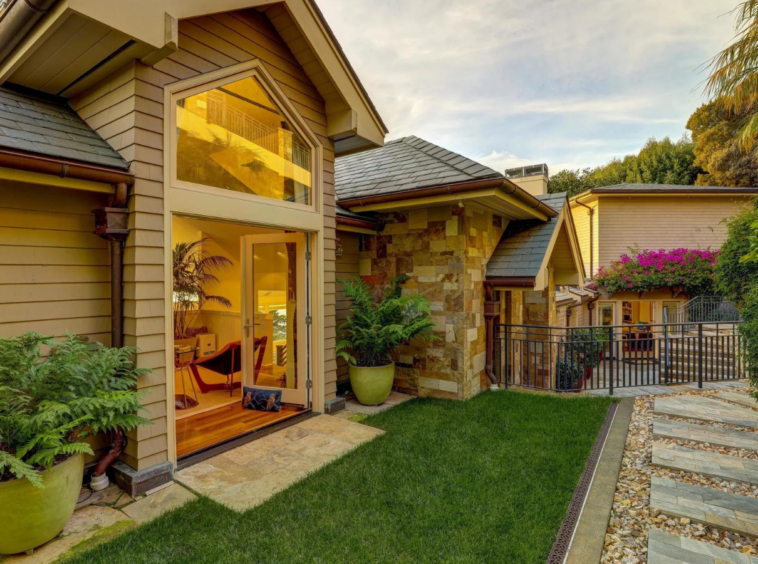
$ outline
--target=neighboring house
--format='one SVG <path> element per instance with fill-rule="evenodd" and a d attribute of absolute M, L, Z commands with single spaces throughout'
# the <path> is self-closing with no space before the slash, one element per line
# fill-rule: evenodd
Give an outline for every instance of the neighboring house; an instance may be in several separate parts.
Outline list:
<path fill-rule="evenodd" d="M 370 285 L 384 285 L 396 274 L 411 275 L 406 291 L 417 291 L 431 300 L 438 342 L 429 346 L 409 345 L 401 348 L 395 387 L 418 395 L 466 399 L 490 385 L 492 323 L 499 317 L 502 322 L 548 325 L 557 322 L 556 284 L 579 285 L 585 277 L 572 217 L 564 194 L 547 194 L 547 178 L 506 178 L 503 174 L 414 136 L 387 142 L 383 147 L 338 158 L 335 169 L 337 204 L 338 253 L 337 262 L 338 276 L 359 275 Z M 349 313 L 349 304 L 337 290 L 338 326 Z M 347 367 L 339 365 L 340 381 L 347 385 Z M 529 181 L 528 191 L 520 187 L 521 181 Z"/>
<path fill-rule="evenodd" d="M 259 1 L 253 0 L 157 0 L 137 4 L 117 1 L 69 2 L 60 0 L 45 13 L 29 10 L 23 2 L 13 3 L 3 11 L 3 29 L 23 29 L 25 35 L 0 37 L 0 306 L 0 336 L 8 337 L 32 330 L 60 336 L 69 330 L 105 344 L 138 346 L 137 365 L 153 370 L 138 383 L 151 424 L 133 431 L 116 467 L 118 481 L 133 494 L 166 482 L 182 455 L 261 427 L 239 414 L 213 425 L 195 426 L 174 396 L 191 383 L 174 366 L 171 252 L 181 229 L 199 237 L 211 234 L 214 252 L 225 254 L 233 265 L 223 276 L 233 307 L 225 312 L 203 311 L 223 321 L 212 350 L 232 345 L 243 358 L 243 380 L 248 384 L 253 361 L 260 358 L 271 369 L 270 387 L 280 386 L 293 403 L 282 415 L 328 410 L 336 400 L 335 319 L 336 225 L 361 229 L 364 220 L 335 215 L 334 157 L 383 145 L 387 130 L 319 10 L 310 0 Z M 271 291 L 256 273 L 258 255 L 270 257 L 280 287 Z M 225 386 L 225 376 L 200 369 L 207 386 Z M 241 403 L 235 392 L 229 411 Z M 271 335 L 271 318 L 279 325 Z"/>
<path fill-rule="evenodd" d="M 586 272 L 592 277 L 600 267 L 606 267 L 626 253 L 634 251 L 686 248 L 706 250 L 718 250 L 726 239 L 726 220 L 734 215 L 758 192 L 758 188 L 709 187 L 647 184 L 624 184 L 591 189 L 570 199 L 570 206 L 576 229 Z M 608 296 L 605 292 L 587 305 L 574 309 L 570 319 L 573 326 L 594 324 L 613 325 L 646 323 L 662 323 L 664 319 L 664 308 L 678 308 L 688 300 L 689 296 L 666 288 L 641 295 L 635 292 L 621 292 Z"/>

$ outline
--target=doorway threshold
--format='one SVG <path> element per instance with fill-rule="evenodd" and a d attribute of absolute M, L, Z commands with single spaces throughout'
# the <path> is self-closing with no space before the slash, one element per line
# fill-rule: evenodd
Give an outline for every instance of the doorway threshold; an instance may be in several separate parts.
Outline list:
<path fill-rule="evenodd" d="M 316 416 L 318 413 L 309 408 L 296 412 L 289 416 L 258 427 L 211 445 L 179 457 L 175 471 L 178 471 L 238 447 L 276 432 Z"/>

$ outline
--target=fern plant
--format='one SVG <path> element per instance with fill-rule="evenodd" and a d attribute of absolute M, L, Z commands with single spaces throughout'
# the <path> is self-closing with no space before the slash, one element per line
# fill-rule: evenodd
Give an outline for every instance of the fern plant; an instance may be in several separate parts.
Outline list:
<path fill-rule="evenodd" d="M 120 429 L 129 430 L 150 422 L 137 414 L 141 404 L 141 394 L 136 391 L 137 378 L 150 370 L 136 368 L 132 358 L 135 348 L 111 348 L 98 344 L 88 344 L 84 338 L 69 334 L 62 342 L 34 332 L 17 337 L 0 339 L 0 482 L 26 477 L 35 486 L 42 487 L 41 472 L 75 454 L 93 454 L 90 445 L 84 441 L 89 435 Z M 47 359 L 42 356 L 42 346 L 50 347 Z"/>
<path fill-rule="evenodd" d="M 406 275 L 399 275 L 392 280 L 379 301 L 374 300 L 371 289 L 364 281 L 356 277 L 340 281 L 345 296 L 352 301 L 351 315 L 339 329 L 340 339 L 336 347 L 336 354 L 354 366 L 367 367 L 383 366 L 392 362 L 392 353 L 402 344 L 415 339 L 429 344 L 438 338 L 431 333 L 435 324 L 431 318 L 430 301 L 420 294 L 403 295 L 402 286 L 410 277 Z"/>

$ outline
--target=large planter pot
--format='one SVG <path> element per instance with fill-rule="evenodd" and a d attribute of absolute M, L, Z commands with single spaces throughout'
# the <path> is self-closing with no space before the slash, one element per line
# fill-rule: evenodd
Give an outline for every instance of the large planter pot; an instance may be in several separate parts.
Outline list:
<path fill-rule="evenodd" d="M 0 554 L 13 554 L 30 550 L 48 542 L 61 532 L 74 511 L 82 484 L 84 458 L 83 454 L 78 454 L 42 473 L 44 488 L 37 488 L 25 479 L 17 479 L 7 482 L 0 483 L 0 520 L 2 531 L 0 538 Z"/>
<path fill-rule="evenodd" d="M 377 405 L 383 403 L 388 398 L 391 391 L 395 373 L 395 363 L 393 362 L 387 365 L 378 367 L 361 367 L 349 365 L 349 373 L 352 389 L 360 403 L 364 405 Z"/>

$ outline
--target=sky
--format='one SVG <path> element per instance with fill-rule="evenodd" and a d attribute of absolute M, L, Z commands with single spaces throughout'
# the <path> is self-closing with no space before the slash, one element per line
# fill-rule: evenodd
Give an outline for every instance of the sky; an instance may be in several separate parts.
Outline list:
<path fill-rule="evenodd" d="M 734 39 L 733 10 L 739 0 L 465 0 L 317 0 L 321 8 L 390 131 L 387 140 L 414 135 L 474 159 L 501 172 L 506 168 L 546 162 L 551 172 L 602 165 L 612 158 L 638 152 L 649 137 L 681 139 L 689 115 L 706 100 L 702 92 L 709 59 Z"/>

